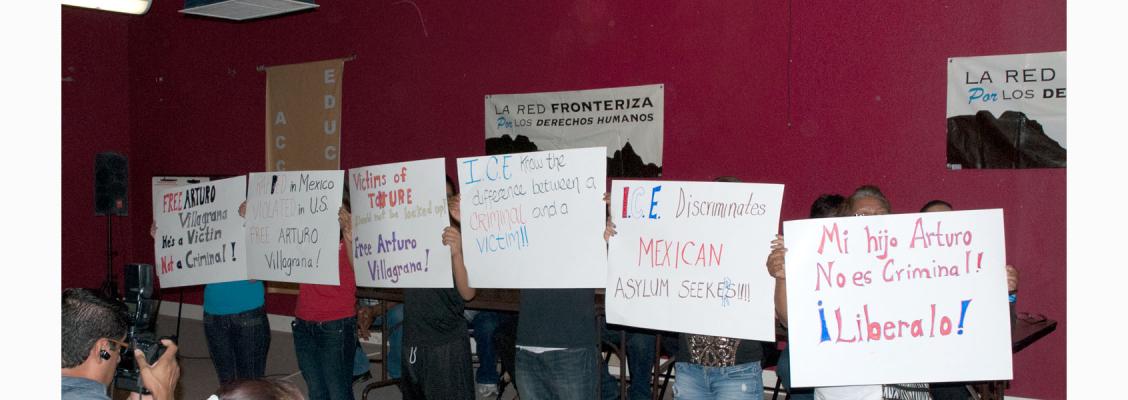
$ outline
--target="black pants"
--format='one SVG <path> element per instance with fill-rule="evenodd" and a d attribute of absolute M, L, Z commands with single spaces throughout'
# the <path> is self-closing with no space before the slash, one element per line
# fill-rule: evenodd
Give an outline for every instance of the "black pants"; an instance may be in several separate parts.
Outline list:
<path fill-rule="evenodd" d="M 423 346 L 404 344 L 401 360 L 403 367 L 400 387 L 404 400 L 461 400 L 474 400 L 475 396 L 472 363 L 468 338 L 441 345 Z"/>

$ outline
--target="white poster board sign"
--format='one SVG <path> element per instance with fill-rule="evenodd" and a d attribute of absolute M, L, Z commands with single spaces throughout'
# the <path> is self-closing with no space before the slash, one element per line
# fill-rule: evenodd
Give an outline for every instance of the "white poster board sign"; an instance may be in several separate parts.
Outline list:
<path fill-rule="evenodd" d="M 954 381 L 1007 380 L 1012 378 L 1011 347 L 1006 279 L 1003 211 L 985 210 L 785 221 L 787 300 L 793 383 L 795 387 Z"/>
<path fill-rule="evenodd" d="M 338 213 L 342 203 L 343 187 L 343 170 L 251 173 L 246 214 L 247 219 L 248 269 L 250 278 L 271 281 L 335 285 L 339 285 L 339 248 L 340 228 Z"/>
<path fill-rule="evenodd" d="M 610 241 L 606 295 L 607 319 L 609 323 L 670 331 L 768 341 L 775 341 L 774 279 L 768 274 L 765 263 L 778 227 L 784 185 L 716 182 L 622 181 L 612 182 L 611 213 L 618 233 Z"/>
<path fill-rule="evenodd" d="M 606 204 L 602 200 L 606 186 L 605 149 L 601 147 L 462 158 L 457 161 L 461 200 L 463 252 L 471 288 L 603 288 L 606 284 L 606 244 L 602 237 L 606 222 Z"/>
<path fill-rule="evenodd" d="M 167 288 L 242 280 L 247 279 L 245 233 L 242 219 L 237 211 L 246 197 L 246 177 L 240 176 L 212 182 L 204 182 L 186 186 L 167 188 L 157 195 L 153 205 L 154 222 L 157 229 L 157 236 L 154 241 L 157 271 L 161 287 Z"/>
<path fill-rule="evenodd" d="M 447 203 L 445 177 L 445 158 L 430 159 L 349 169 L 350 192 L 353 222 L 355 272 L 357 285 L 364 287 L 436 288 L 453 288 L 450 249 L 442 243 L 443 229 L 450 225 Z"/>

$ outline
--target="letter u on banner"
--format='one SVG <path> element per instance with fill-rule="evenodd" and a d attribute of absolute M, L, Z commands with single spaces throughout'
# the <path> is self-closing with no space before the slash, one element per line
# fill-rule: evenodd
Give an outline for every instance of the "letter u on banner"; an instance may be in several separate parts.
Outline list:
<path fill-rule="evenodd" d="M 266 171 L 291 170 L 339 170 L 341 121 L 341 93 L 344 59 L 334 59 L 322 61 L 267 67 L 266 154 Z"/>

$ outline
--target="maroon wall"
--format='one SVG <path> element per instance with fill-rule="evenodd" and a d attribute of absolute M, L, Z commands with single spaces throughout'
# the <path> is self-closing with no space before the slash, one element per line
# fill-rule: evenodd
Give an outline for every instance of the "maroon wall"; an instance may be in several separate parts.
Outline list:
<path fill-rule="evenodd" d="M 666 94 L 665 178 L 699 180 L 730 173 L 749 181 L 786 183 L 784 219 L 803 218 L 811 201 L 822 192 L 846 193 L 864 182 L 880 185 L 898 211 L 914 211 L 929 199 L 944 198 L 959 208 L 1004 208 L 1006 215 L 1008 261 L 1023 271 L 1018 310 L 1042 313 L 1060 322 L 1057 332 L 1015 356 L 1015 377 L 1010 394 L 1043 398 L 1065 398 L 1065 170 L 946 171 L 945 167 L 946 57 L 1065 50 L 1065 2 L 986 1 L 890 2 L 654 2 L 633 0 L 611 4 L 582 0 L 559 4 L 500 2 L 403 1 L 327 2 L 314 12 L 244 23 L 185 17 L 176 2 L 156 2 L 147 16 L 129 18 L 128 51 L 116 46 L 97 54 L 82 53 L 67 41 L 88 30 L 122 35 L 121 21 L 88 13 L 64 12 L 64 68 L 72 57 L 113 65 L 113 77 L 72 92 L 64 85 L 64 175 L 79 183 L 63 191 L 89 196 L 87 164 L 94 152 L 112 144 L 132 149 L 133 205 L 147 204 L 149 176 L 167 174 L 235 175 L 264 169 L 264 75 L 254 67 L 358 55 L 344 67 L 342 167 L 444 156 L 449 159 L 483 153 L 483 95 L 564 90 L 662 83 Z M 64 209 L 64 243 L 77 242 L 76 254 L 64 254 L 64 285 L 100 276 L 87 256 L 103 249 L 93 237 L 100 220 Z M 148 212 L 135 207 L 131 217 L 130 261 L 151 261 Z M 291 313 L 293 298 L 274 296 L 267 301 L 270 312 Z M 103 139 L 93 123 L 126 126 L 130 133 Z M 129 82 L 120 67 L 127 52 Z M 199 303 L 199 288 L 188 293 L 188 299 Z M 87 112 L 109 120 L 89 121 Z M 127 107 L 121 96 L 128 86 Z"/>
<path fill-rule="evenodd" d="M 62 198 L 61 231 L 62 287 L 99 287 L 106 274 L 107 217 L 94 217 L 94 171 L 96 154 L 105 151 L 115 151 L 131 157 L 129 97 L 128 17 L 124 15 L 70 7 L 62 7 L 62 81 L 61 108 L 62 113 L 61 194 Z M 137 208 L 137 196 L 131 196 L 130 217 L 115 217 L 113 223 L 114 263 L 119 283 L 122 263 L 135 260 L 132 221 L 152 216 L 150 212 Z"/>

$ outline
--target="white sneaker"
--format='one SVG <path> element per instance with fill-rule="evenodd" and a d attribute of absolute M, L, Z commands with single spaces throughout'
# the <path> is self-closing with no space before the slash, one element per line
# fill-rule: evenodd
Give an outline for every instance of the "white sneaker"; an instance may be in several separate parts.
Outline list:
<path fill-rule="evenodd" d="M 497 385 L 493 384 L 476 384 L 477 399 L 481 400 L 484 399 L 491 399 L 497 396 Z"/>

